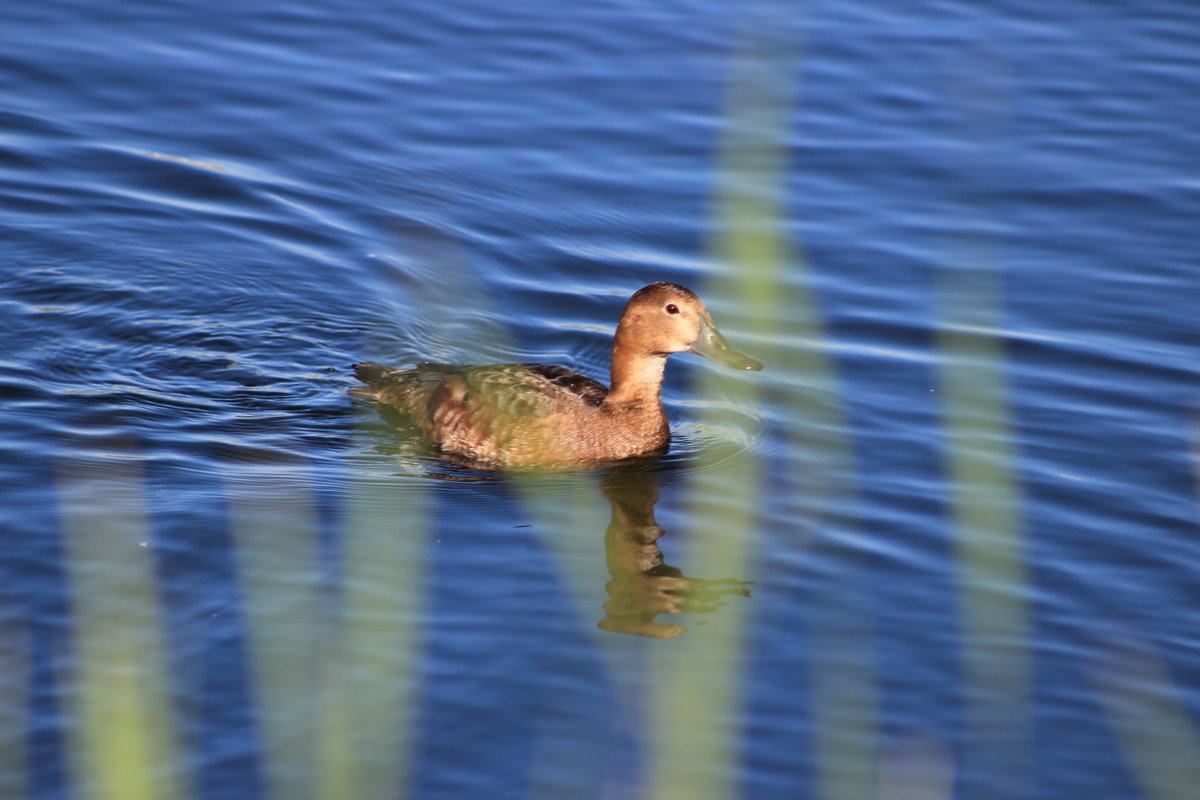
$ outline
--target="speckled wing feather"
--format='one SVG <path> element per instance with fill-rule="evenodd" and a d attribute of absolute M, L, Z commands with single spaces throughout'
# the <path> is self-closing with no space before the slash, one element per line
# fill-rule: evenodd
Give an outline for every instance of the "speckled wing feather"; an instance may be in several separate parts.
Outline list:
<path fill-rule="evenodd" d="M 543 377 L 552 384 L 579 396 L 587 404 L 593 406 L 599 406 L 608 394 L 609 389 L 597 381 L 573 370 L 557 365 L 535 364 L 522 364 L 526 369 Z"/>
<path fill-rule="evenodd" d="M 600 405 L 609 390 L 598 382 L 562 366 L 537 364 L 458 365 L 423 362 L 411 370 L 393 370 L 377 364 L 356 365 L 356 374 L 370 386 L 369 396 L 404 413 L 424 429 L 429 438 L 447 451 L 461 453 L 485 460 L 501 460 L 527 449 L 546 448 L 555 433 L 551 422 L 565 415 L 576 416 L 584 407 L 590 411 Z"/>

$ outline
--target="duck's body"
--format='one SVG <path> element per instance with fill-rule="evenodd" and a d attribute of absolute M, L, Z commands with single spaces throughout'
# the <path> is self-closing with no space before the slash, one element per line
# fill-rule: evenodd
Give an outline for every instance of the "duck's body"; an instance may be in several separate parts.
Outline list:
<path fill-rule="evenodd" d="M 660 403 L 621 406 L 605 403 L 610 391 L 595 380 L 563 367 L 535 364 L 457 365 L 422 363 L 413 369 L 393 370 L 378 364 L 356 364 L 356 375 L 370 386 L 375 399 L 408 415 L 442 451 L 504 466 L 593 462 L 661 451 L 669 443 L 669 428 Z"/>
<path fill-rule="evenodd" d="M 661 402 L 661 383 L 668 353 L 690 350 L 742 369 L 759 369 L 762 365 L 734 351 L 719 334 L 699 298 L 684 286 L 658 282 L 636 292 L 627 304 L 614 338 L 611 390 L 589 377 L 560 366 L 536 364 L 460 365 L 422 363 L 413 369 L 395 370 L 376 363 L 355 364 L 356 375 L 369 386 L 359 392 L 410 417 L 443 452 L 502 467 L 577 465 L 615 460 L 663 451 L 670 441 L 669 425 Z"/>

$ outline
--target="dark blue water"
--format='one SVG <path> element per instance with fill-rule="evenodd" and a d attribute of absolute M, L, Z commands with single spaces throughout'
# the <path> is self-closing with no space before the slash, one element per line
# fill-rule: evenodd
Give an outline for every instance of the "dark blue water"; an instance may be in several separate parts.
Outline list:
<path fill-rule="evenodd" d="M 0 794 L 28 798 L 1005 798 L 1183 798 L 1200 782 L 1200 542 L 1197 538 L 1197 221 L 1200 210 L 1200 10 L 1191 3 L 756 3 L 458 3 L 12 4 L 0 13 L 0 525 Z M 667 458 L 604 472 L 505 476 L 448 463 L 347 393 L 353 361 L 551 361 L 606 379 L 610 334 L 627 295 L 655 279 L 696 288 L 733 344 L 768 364 L 762 373 L 734 373 L 687 355 L 672 358 L 665 393 L 676 441 Z"/>

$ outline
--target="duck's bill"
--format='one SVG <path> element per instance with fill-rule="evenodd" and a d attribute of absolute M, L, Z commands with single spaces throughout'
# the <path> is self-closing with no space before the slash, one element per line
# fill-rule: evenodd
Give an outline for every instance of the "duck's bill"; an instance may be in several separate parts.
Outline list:
<path fill-rule="evenodd" d="M 763 366 L 762 362 L 744 355 L 731 347 L 714 325 L 706 321 L 702 325 L 701 333 L 689 351 L 718 362 L 724 365 L 735 369 L 754 370 L 761 370 Z"/>

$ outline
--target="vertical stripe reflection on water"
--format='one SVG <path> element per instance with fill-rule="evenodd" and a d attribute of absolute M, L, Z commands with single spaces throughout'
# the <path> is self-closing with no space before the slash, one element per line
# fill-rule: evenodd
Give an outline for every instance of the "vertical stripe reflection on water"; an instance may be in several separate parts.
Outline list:
<path fill-rule="evenodd" d="M 71 688 L 73 722 L 69 727 L 71 773 L 78 796 L 106 800 L 167 800 L 187 796 L 180 780 L 177 730 L 171 697 L 156 578 L 149 545 L 148 510 L 138 458 L 127 453 L 107 453 L 90 458 L 78 457 L 58 465 L 58 505 L 67 555 L 74 649 Z"/>

